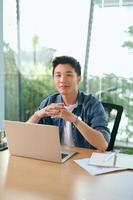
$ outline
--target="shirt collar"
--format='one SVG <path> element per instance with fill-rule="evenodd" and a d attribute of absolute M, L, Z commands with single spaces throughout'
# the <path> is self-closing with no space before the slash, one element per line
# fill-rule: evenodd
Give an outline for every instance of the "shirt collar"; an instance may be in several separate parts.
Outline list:
<path fill-rule="evenodd" d="M 78 89 L 78 94 L 77 103 L 78 105 L 82 105 L 83 101 L 83 93 L 79 90 Z M 59 95 L 61 94 L 57 95 L 57 103 L 62 103 L 63 101 L 61 95 Z"/>

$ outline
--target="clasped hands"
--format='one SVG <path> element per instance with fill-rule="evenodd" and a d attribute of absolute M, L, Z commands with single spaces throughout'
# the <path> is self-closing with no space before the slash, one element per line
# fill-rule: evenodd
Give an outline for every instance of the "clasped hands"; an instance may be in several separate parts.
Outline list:
<path fill-rule="evenodd" d="M 66 109 L 64 104 L 62 103 L 53 103 L 44 108 L 46 116 L 50 116 L 52 118 L 57 118 L 62 116 L 63 110 L 65 110 Z"/>
<path fill-rule="evenodd" d="M 50 104 L 44 108 L 36 112 L 36 113 L 40 119 L 44 117 L 59 118 L 61 118 L 67 121 L 74 122 L 76 118 L 76 116 L 68 110 L 64 104 L 65 103 L 54 103 Z"/>

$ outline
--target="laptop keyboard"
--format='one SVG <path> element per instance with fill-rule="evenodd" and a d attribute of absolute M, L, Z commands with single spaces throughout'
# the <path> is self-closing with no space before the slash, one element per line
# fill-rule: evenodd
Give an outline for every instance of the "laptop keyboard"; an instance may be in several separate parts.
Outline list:
<path fill-rule="evenodd" d="M 66 157 L 67 156 L 69 155 L 65 153 L 61 153 L 61 155 L 62 159 Z"/>

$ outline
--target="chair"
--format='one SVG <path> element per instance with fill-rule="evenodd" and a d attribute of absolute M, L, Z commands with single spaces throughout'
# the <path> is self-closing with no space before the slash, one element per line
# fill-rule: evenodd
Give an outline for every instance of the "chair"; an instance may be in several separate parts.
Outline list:
<path fill-rule="evenodd" d="M 113 150 L 116 137 L 117 133 L 118 133 L 118 129 L 120 124 L 121 117 L 123 112 L 123 106 L 110 103 L 106 102 L 101 102 L 106 112 L 108 117 L 109 127 L 111 132 L 111 136 L 110 141 L 108 146 L 107 151 L 111 151 Z M 110 127 L 111 124 L 111 129 Z"/>

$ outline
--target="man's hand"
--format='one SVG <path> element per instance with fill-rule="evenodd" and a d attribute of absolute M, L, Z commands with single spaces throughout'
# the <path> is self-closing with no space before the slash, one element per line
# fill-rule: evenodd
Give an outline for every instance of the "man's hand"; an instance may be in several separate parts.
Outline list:
<path fill-rule="evenodd" d="M 38 117 L 40 119 L 44 117 L 59 118 L 61 118 L 67 121 L 73 122 L 75 121 L 77 116 L 76 116 L 66 108 L 66 106 L 62 103 L 53 103 L 40 110 L 36 112 L 36 114 Z"/>
<path fill-rule="evenodd" d="M 62 103 L 53 103 L 40 110 L 36 112 L 36 113 L 40 119 L 44 117 L 50 116 L 51 117 L 59 116 L 61 112 L 61 111 L 64 107 L 64 104 Z"/>

